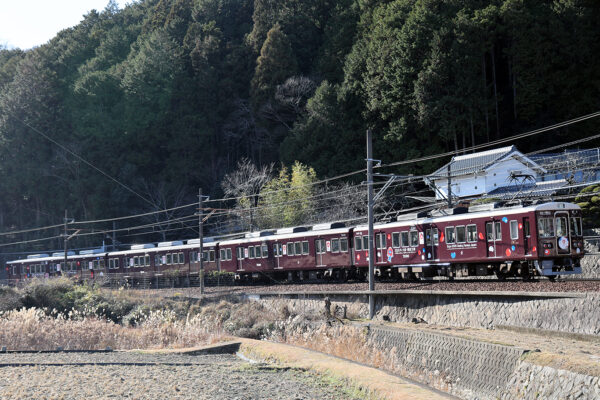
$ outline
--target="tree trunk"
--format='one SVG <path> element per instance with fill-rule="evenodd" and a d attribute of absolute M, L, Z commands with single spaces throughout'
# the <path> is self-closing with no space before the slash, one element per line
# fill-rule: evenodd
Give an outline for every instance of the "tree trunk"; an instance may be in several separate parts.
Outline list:
<path fill-rule="evenodd" d="M 471 137 L 471 146 L 475 147 L 475 138 L 473 121 L 473 117 L 472 108 L 470 111 L 470 119 Z M 475 152 L 475 149 L 473 149 L 472 152 Z"/>
<path fill-rule="evenodd" d="M 495 53 L 495 48 L 496 47 L 492 46 L 491 56 L 492 64 L 493 81 L 494 93 L 495 106 L 496 118 L 496 138 L 500 138 L 500 125 L 498 105 L 497 86 L 496 73 L 495 58 L 494 51 Z"/>
<path fill-rule="evenodd" d="M 490 131 L 489 124 L 489 119 L 487 101 L 487 79 L 485 59 L 485 52 L 482 56 L 482 68 L 483 82 L 484 104 L 484 110 L 486 125 L 486 138 L 488 143 L 490 141 L 490 137 L 489 132 Z"/>
<path fill-rule="evenodd" d="M 516 75 L 514 69 L 514 63 L 511 69 L 512 75 L 513 100 L 513 114 L 516 122 L 517 116 L 517 111 L 516 102 L 517 104 L 516 97 Z"/>

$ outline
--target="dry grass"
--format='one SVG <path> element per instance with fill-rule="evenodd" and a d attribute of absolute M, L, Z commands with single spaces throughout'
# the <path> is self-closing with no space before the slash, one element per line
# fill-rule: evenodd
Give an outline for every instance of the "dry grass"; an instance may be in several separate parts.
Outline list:
<path fill-rule="evenodd" d="M 91 350 L 109 347 L 117 349 L 176 348 L 195 346 L 214 343 L 224 338 L 223 331 L 215 324 L 208 325 L 198 316 L 178 320 L 172 311 L 160 311 L 152 312 L 135 327 L 123 326 L 108 320 L 78 312 L 71 312 L 67 315 L 34 308 L 9 311 L 0 314 L 0 345 L 12 350 L 53 350 L 59 346 L 66 350 L 71 349 Z"/>

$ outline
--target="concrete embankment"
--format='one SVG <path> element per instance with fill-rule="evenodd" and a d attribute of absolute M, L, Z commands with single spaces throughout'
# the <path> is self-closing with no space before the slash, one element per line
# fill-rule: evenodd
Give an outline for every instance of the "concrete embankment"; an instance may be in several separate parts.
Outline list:
<path fill-rule="evenodd" d="M 510 326 L 541 329 L 554 331 L 596 335 L 600 334 L 600 293 L 546 293 L 500 292 L 450 292 L 416 290 L 384 291 L 375 293 L 375 319 L 380 321 L 409 322 L 422 319 L 428 323 L 457 327 L 469 327 L 491 329 L 497 326 Z M 268 293 L 247 295 L 251 299 L 259 299 L 264 304 L 277 309 L 284 304 L 294 313 L 322 311 L 326 298 L 331 304 L 332 310 L 346 310 L 347 315 L 357 318 L 367 318 L 369 301 L 367 292 L 336 292 L 332 293 L 306 292 L 304 293 Z"/>
<path fill-rule="evenodd" d="M 268 308 L 280 309 L 286 306 L 292 316 L 303 315 L 281 323 L 274 330 L 273 338 L 366 363 L 422 383 L 464 399 L 534 399 L 538 398 L 575 399 L 600 399 L 600 311 L 598 307 L 600 295 L 596 293 L 424 293 L 379 293 L 377 301 L 376 323 L 349 323 L 341 317 L 366 318 L 368 310 L 368 295 L 357 293 L 251 295 L 252 299 L 259 301 Z M 293 322 L 308 320 L 306 314 L 332 314 L 334 323 L 327 326 Z M 343 351 L 350 346 L 358 347 L 355 353 Z"/>

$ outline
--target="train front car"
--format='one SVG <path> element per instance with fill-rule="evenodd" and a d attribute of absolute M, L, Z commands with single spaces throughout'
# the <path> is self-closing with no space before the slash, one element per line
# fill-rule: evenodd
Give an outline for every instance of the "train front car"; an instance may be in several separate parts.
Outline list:
<path fill-rule="evenodd" d="M 580 207 L 573 203 L 554 202 L 536 206 L 535 214 L 537 233 L 536 258 L 533 262 L 537 274 L 553 278 L 558 275 L 581 274 L 581 259 L 584 255 L 584 248 L 582 226 L 582 213 Z"/>

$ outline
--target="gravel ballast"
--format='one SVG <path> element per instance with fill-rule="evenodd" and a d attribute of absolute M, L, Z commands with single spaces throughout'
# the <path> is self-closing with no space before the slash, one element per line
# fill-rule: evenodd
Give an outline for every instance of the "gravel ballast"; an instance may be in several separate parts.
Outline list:
<path fill-rule="evenodd" d="M 142 399 L 276 399 L 354 399 L 342 387 L 325 384 L 315 376 L 297 369 L 280 368 L 264 364 L 252 364 L 232 355 L 145 354 L 133 352 L 112 352 L 108 353 L 16 353 L 0 354 L 0 398 L 23 399 L 94 399 L 117 398 Z"/>

